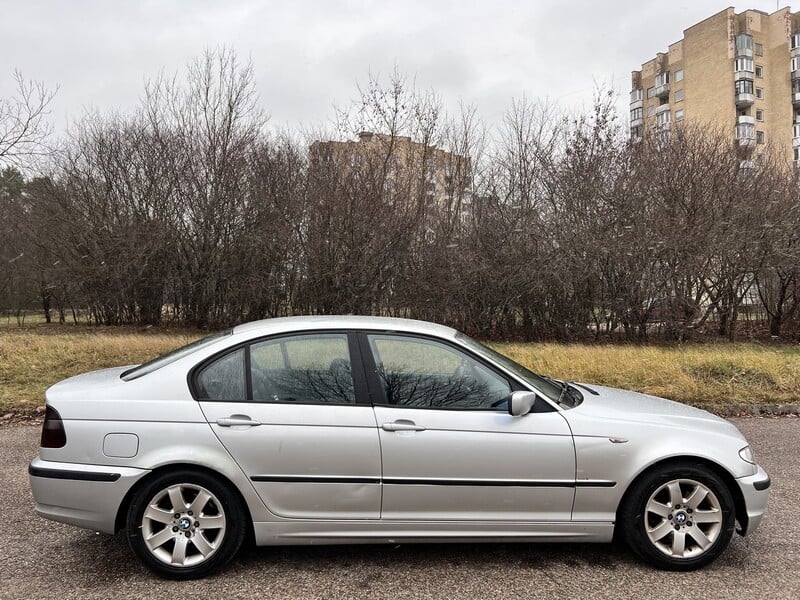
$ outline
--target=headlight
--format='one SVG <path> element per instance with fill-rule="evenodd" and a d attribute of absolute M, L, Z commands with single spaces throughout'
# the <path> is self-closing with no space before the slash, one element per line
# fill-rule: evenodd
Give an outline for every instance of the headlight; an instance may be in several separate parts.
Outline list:
<path fill-rule="evenodd" d="M 756 464 L 755 458 L 752 450 L 749 445 L 739 450 L 739 456 L 745 461 L 752 464 Z"/>

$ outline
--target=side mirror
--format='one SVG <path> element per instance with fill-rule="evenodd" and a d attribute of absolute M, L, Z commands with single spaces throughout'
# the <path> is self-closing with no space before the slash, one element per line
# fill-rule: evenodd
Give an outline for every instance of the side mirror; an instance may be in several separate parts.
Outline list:
<path fill-rule="evenodd" d="M 523 416 L 529 413 L 533 407 L 536 400 L 536 394 L 532 392 L 518 391 L 512 393 L 508 406 L 509 414 L 513 416 Z"/>

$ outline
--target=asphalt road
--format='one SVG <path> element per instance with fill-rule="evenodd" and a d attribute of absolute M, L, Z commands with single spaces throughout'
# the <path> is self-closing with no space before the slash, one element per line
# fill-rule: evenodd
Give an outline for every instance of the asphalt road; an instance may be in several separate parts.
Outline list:
<path fill-rule="evenodd" d="M 625 548 L 611 545 L 533 545 L 523 544 L 290 547 L 245 549 L 222 573 L 204 580 L 189 582 L 163 581 L 145 571 L 132 554 L 123 535 L 107 536 L 44 520 L 35 515 L 27 479 L 27 462 L 35 455 L 40 430 L 32 426 L 0 427 L 0 488 L 3 522 L 0 537 L 0 598 L 48 599 L 87 598 L 278 598 L 560 598 L 678 598 L 695 600 L 705 598 L 800 598 L 800 418 L 755 418 L 734 420 L 754 447 L 757 458 L 774 480 L 768 512 L 758 531 L 747 539 L 735 535 L 730 547 L 716 562 L 702 571 L 685 574 L 659 572 L 639 563 Z"/>

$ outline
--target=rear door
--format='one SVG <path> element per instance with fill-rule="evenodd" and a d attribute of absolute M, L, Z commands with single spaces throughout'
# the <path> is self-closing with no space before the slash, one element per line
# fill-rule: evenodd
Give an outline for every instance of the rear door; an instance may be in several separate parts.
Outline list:
<path fill-rule="evenodd" d="M 380 448 L 374 413 L 369 401 L 363 369 L 358 358 L 356 338 L 346 332 L 312 332 L 299 335 L 278 336 L 249 343 L 206 362 L 193 375 L 194 392 L 212 429 L 250 479 L 268 508 L 276 515 L 293 518 L 355 519 L 378 519 L 380 512 L 381 490 Z"/>

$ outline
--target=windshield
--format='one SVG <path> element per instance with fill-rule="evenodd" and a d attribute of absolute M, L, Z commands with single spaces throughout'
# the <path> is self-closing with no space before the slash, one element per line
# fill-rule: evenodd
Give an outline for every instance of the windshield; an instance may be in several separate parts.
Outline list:
<path fill-rule="evenodd" d="M 456 339 L 466 346 L 483 355 L 488 357 L 530 385 L 549 399 L 557 404 L 562 397 L 563 385 L 557 381 L 537 374 L 487 346 L 476 341 L 461 333 L 457 333 Z"/>
<path fill-rule="evenodd" d="M 232 334 L 232 329 L 228 329 L 202 338 L 142 364 L 127 370 L 121 374 L 121 379 L 125 381 L 129 381 L 150 373 L 184 357 L 201 348 L 211 344 L 221 337 Z"/>

